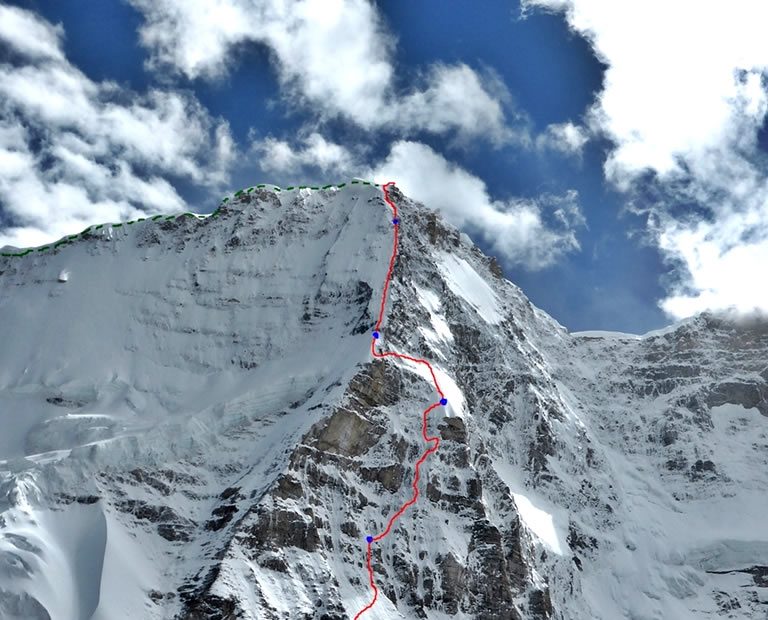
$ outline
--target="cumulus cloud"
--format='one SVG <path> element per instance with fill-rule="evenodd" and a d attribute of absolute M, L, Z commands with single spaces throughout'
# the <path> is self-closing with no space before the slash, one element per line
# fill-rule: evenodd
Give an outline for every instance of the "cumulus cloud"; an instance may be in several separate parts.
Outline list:
<path fill-rule="evenodd" d="M 559 151 L 566 154 L 580 155 L 584 146 L 588 140 L 588 136 L 585 129 L 570 122 L 548 125 L 543 133 L 537 136 L 535 143 L 538 148 L 542 150 L 549 149 Z"/>
<path fill-rule="evenodd" d="M 171 69 L 191 78 L 217 78 L 225 75 L 237 57 L 238 45 L 259 43 L 269 49 L 281 83 L 290 101 L 308 106 L 326 118 L 343 117 L 366 129 L 417 130 L 440 133 L 453 131 L 464 137 L 483 135 L 501 143 L 513 136 L 506 125 L 503 107 L 504 95 L 498 81 L 489 76 L 481 76 L 465 64 L 432 66 L 422 77 L 420 87 L 396 94 L 393 62 L 394 40 L 385 28 L 375 6 L 366 0 L 129 0 L 147 20 L 140 30 L 142 43 L 153 53 L 150 63 L 154 68 Z"/>
<path fill-rule="evenodd" d="M 305 175 L 307 170 L 315 169 L 324 174 L 340 174 L 349 173 L 357 167 L 356 159 L 347 147 L 328 140 L 317 132 L 312 132 L 304 138 L 291 142 L 271 137 L 253 141 L 252 148 L 257 156 L 258 166 L 267 173 Z"/>
<path fill-rule="evenodd" d="M 138 95 L 109 82 L 94 82 L 66 60 L 61 47 L 62 28 L 54 27 L 29 11 L 0 6 L 0 44 L 9 54 L 9 61 L 0 65 L 0 196 L 7 226 L 0 230 L 0 245 L 26 246 L 39 244 L 83 228 L 89 222 L 132 218 L 148 210 L 155 212 L 183 210 L 184 204 L 170 180 L 183 178 L 209 187 L 224 183 L 235 151 L 227 123 L 214 120 L 190 94 L 157 90 Z"/>
<path fill-rule="evenodd" d="M 478 232 L 500 254 L 508 261 L 532 269 L 540 269 L 550 265 L 563 255 L 580 247 L 574 231 L 585 223 L 578 205 L 578 194 L 573 190 L 559 196 L 545 195 L 533 200 L 526 199 L 496 200 L 492 199 L 484 182 L 464 169 L 448 161 L 425 144 L 411 141 L 399 141 L 393 145 L 389 154 L 371 173 L 379 183 L 394 180 L 406 195 L 442 212 L 448 220 L 457 226 Z"/>
<path fill-rule="evenodd" d="M 7 45 L 18 54 L 33 58 L 42 58 L 62 60 L 63 56 L 59 44 L 59 40 L 63 33 L 63 29 L 59 26 L 54 26 L 30 13 L 17 7 L 5 6 L 0 6 L 0 40 Z"/>
<path fill-rule="evenodd" d="M 416 90 L 396 101 L 389 101 L 388 106 L 389 123 L 406 129 L 412 127 L 436 133 L 444 133 L 456 128 L 465 134 L 489 135 L 495 142 L 500 143 L 510 138 L 513 134 L 505 125 L 505 119 L 501 101 L 509 97 L 500 81 L 492 75 L 485 75 L 485 85 L 479 75 L 465 64 L 451 65 L 438 64 L 431 67 L 426 80 L 427 88 L 421 91 Z"/>
<path fill-rule="evenodd" d="M 766 259 L 768 233 L 768 162 L 757 146 L 757 134 L 766 119 L 768 55 L 763 26 L 768 19 L 768 4 L 762 1 L 712 2 L 650 0 L 633 4 L 602 0 L 525 0 L 525 6 L 564 12 L 571 28 L 589 40 L 598 57 L 608 65 L 603 88 L 589 114 L 591 129 L 610 138 L 615 146 L 605 164 L 606 177 L 629 195 L 652 188 L 665 198 L 646 208 L 658 246 L 677 268 L 677 278 L 671 281 L 669 295 L 660 305 L 673 316 L 682 317 L 707 309 L 768 310 L 768 299 L 746 274 L 757 274 Z M 698 208 L 693 212 L 679 206 L 693 204 Z"/>
<path fill-rule="evenodd" d="M 668 226 L 660 235 L 661 248 L 681 261 L 690 274 L 684 286 L 678 285 L 664 301 L 662 307 L 673 316 L 689 316 L 705 308 L 722 311 L 734 309 L 746 313 L 768 309 L 768 288 L 762 285 L 764 267 L 768 264 L 768 240 L 762 233 L 753 240 L 744 240 L 741 235 L 744 225 L 740 218 L 735 218 L 740 221 L 719 220 L 719 225 L 737 229 L 735 234 L 713 234 L 713 226 L 707 223 L 691 227 Z M 768 225 L 763 215 L 763 221 L 756 225 L 765 230 Z"/>

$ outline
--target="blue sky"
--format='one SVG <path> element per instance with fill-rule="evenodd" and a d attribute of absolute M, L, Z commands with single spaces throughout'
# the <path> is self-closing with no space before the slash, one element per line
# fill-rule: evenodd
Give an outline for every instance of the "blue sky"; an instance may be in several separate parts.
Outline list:
<path fill-rule="evenodd" d="M 145 211 L 210 210 L 225 191 L 260 182 L 284 184 L 391 175 L 407 193 L 438 210 L 501 261 L 506 273 L 534 302 L 571 330 L 604 329 L 642 333 L 702 310 L 765 310 L 766 294 L 743 279 L 765 259 L 768 228 L 766 166 L 766 45 L 749 24 L 764 16 L 755 6 L 726 19 L 716 8 L 701 15 L 698 33 L 685 23 L 692 5 L 685 0 L 674 11 L 653 0 L 639 13 L 599 0 L 531 0 L 527 2 L 435 0 L 372 3 L 365 0 L 217 0 L 96 2 L 20 0 L 0 6 L 0 60 L 5 77 L 0 122 L 0 244 L 34 245 L 83 228 L 86 223 L 124 219 Z M 732 53 L 711 53 L 709 41 L 724 37 L 728 26 L 739 35 Z M 675 27 L 690 39 L 690 49 L 681 53 Z"/>

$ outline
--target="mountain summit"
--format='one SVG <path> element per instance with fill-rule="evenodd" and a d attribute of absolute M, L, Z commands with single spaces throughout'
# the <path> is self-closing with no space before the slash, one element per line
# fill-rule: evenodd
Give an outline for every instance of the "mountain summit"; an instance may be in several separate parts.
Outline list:
<path fill-rule="evenodd" d="M 428 369 L 406 359 L 373 357 L 370 346 L 392 249 L 393 217 L 378 186 L 360 185 L 288 192 L 262 188 L 240 193 L 208 217 L 179 217 L 97 227 L 50 251 L 0 257 L 0 617 L 30 619 L 350 619 L 371 600 L 365 538 L 380 531 L 411 496 L 415 464 L 425 449 L 421 412 L 437 398 Z M 706 314 L 645 337 L 598 332 L 570 334 L 506 280 L 496 262 L 433 212 L 389 188 L 399 211 L 399 242 L 377 347 L 429 360 L 448 403 L 428 414 L 428 434 L 441 438 L 439 448 L 421 467 L 418 499 L 372 548 L 371 567 L 380 595 L 365 619 L 567 620 L 759 618 L 768 607 L 768 325 L 761 321 L 737 323 Z"/>

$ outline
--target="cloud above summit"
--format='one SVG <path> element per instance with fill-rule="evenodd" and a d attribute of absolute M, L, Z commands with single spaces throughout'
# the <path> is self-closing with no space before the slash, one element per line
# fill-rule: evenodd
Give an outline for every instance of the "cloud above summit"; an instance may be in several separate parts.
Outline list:
<path fill-rule="evenodd" d="M 545 194 L 535 199 L 519 199 L 498 200 L 492 198 L 485 183 L 479 178 L 446 159 L 426 145 L 411 141 L 397 141 L 386 158 L 372 170 L 372 175 L 379 183 L 395 179 L 399 188 L 408 196 L 442 212 L 448 221 L 458 227 L 480 235 L 491 247 L 509 263 L 535 270 L 548 267 L 564 255 L 580 248 L 575 232 L 585 224 L 576 192 L 572 191 L 560 196 Z"/>

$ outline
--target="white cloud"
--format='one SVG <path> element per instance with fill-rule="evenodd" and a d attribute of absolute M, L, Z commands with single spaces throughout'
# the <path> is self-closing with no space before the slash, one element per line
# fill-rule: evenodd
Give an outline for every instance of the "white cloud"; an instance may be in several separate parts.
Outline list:
<path fill-rule="evenodd" d="M 324 174 L 342 174 L 351 172 L 357 166 L 355 158 L 347 148 L 339 144 L 329 141 L 317 132 L 312 132 L 305 138 L 299 140 L 294 144 L 272 137 L 268 137 L 260 141 L 255 141 L 252 147 L 258 156 L 258 165 L 263 171 L 279 174 L 303 174 L 306 169 L 311 168 L 317 169 Z"/>
<path fill-rule="evenodd" d="M 511 137 L 512 133 L 506 126 L 501 100 L 506 98 L 506 93 L 496 78 L 487 75 L 484 85 L 476 72 L 463 63 L 453 66 L 438 64 L 432 67 L 426 80 L 427 88 L 422 91 L 415 91 L 396 102 L 388 103 L 390 124 L 396 124 L 405 129 L 411 126 L 435 133 L 445 133 L 457 126 L 465 135 L 472 134 L 487 135 L 499 143 Z M 491 88 L 496 93 L 490 94 Z"/>
<path fill-rule="evenodd" d="M 584 146 L 588 140 L 587 132 L 581 127 L 569 122 L 557 124 L 551 124 L 546 127 L 545 131 L 536 138 L 536 146 L 540 149 L 553 149 L 567 154 L 580 155 Z"/>
<path fill-rule="evenodd" d="M 6 6 L 0 6 L 0 41 L 13 49 L 16 53 L 33 58 L 64 59 L 60 46 L 60 40 L 64 30 L 59 26 L 54 26 L 31 13 L 16 7 Z"/>
<path fill-rule="evenodd" d="M 500 143 L 510 137 L 502 107 L 503 96 L 496 81 L 487 76 L 483 79 L 467 65 L 436 65 L 426 72 L 419 87 L 397 97 L 392 59 L 395 40 L 386 30 L 374 5 L 368 0 L 215 0 L 129 0 L 147 19 L 140 32 L 143 44 L 152 51 L 151 65 L 157 68 L 169 67 L 191 78 L 216 78 L 226 74 L 237 55 L 237 47 L 244 44 L 260 44 L 268 47 L 280 80 L 290 100 L 310 107 L 324 118 L 343 117 L 366 129 L 419 130 L 438 133 L 454 131 L 463 136 L 485 135 Z"/>
<path fill-rule="evenodd" d="M 493 248 L 511 262 L 533 269 L 540 269 L 550 265 L 564 254 L 580 248 L 574 230 L 584 222 L 577 201 L 577 193 L 572 190 L 561 196 L 544 195 L 535 200 L 516 199 L 504 201 L 491 199 L 484 181 L 447 160 L 426 145 L 410 141 L 399 141 L 393 145 L 388 157 L 373 169 L 372 175 L 379 183 L 394 180 L 406 195 L 440 211 L 453 225 L 477 230 Z"/>
<path fill-rule="evenodd" d="M 211 188 L 225 182 L 235 149 L 226 123 L 214 120 L 200 104 L 188 94 L 156 90 L 141 95 L 107 82 L 93 82 L 67 61 L 60 47 L 62 32 L 31 13 L 18 9 L 10 10 L 18 31 L 39 37 L 32 43 L 19 36 L 7 36 L 0 26 L 0 43 L 16 54 L 16 63 L 0 65 L 0 182 L 0 199 L 11 226 L 0 232 L 0 245 L 37 245 L 80 229 L 95 221 L 115 221 L 134 217 L 148 210 L 155 212 L 179 211 L 185 206 L 169 179 L 184 178 Z"/>
<path fill-rule="evenodd" d="M 768 288 L 760 284 L 764 279 L 762 272 L 768 263 L 768 240 L 764 235 L 752 241 L 744 241 L 736 235 L 713 235 L 713 227 L 710 223 L 690 228 L 668 227 L 660 236 L 661 247 L 682 262 L 690 272 L 690 279 L 685 286 L 677 287 L 663 302 L 663 309 L 674 316 L 688 316 L 704 309 L 719 310 L 736 310 L 743 313 L 768 309 Z M 743 228 L 743 221 L 731 222 L 720 222 L 739 230 Z M 768 226 L 768 217 L 758 225 L 764 231 Z"/>
<path fill-rule="evenodd" d="M 768 309 L 768 298 L 748 282 L 765 263 L 768 240 L 768 163 L 757 147 L 756 138 L 768 110 L 765 82 L 768 71 L 768 48 L 765 44 L 764 24 L 768 22 L 768 4 L 761 0 L 699 2 L 695 0 L 650 0 L 636 4 L 608 0 L 526 0 L 526 6 L 565 11 L 569 26 L 590 41 L 598 57 L 608 65 L 602 91 L 589 115 L 592 131 L 603 133 L 616 144 L 605 165 L 605 176 L 624 192 L 648 183 L 649 175 L 666 200 L 651 207 L 653 228 L 661 250 L 680 270 L 661 306 L 674 317 L 682 317 L 707 309 L 735 308 L 739 310 Z M 694 202 L 709 212 L 708 217 L 694 217 L 690 212 L 681 216 L 679 205 Z"/>

